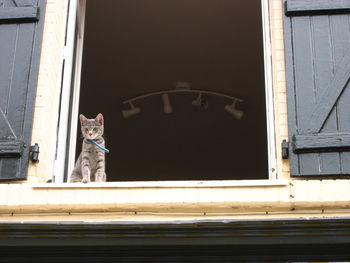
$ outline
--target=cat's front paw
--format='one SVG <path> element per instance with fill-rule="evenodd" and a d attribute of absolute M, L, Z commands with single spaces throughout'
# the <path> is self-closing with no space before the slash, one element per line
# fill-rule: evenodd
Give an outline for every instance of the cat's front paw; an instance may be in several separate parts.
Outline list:
<path fill-rule="evenodd" d="M 84 178 L 82 181 L 82 183 L 88 183 L 90 181 L 88 179 Z"/>
<path fill-rule="evenodd" d="M 99 171 L 97 172 L 95 177 L 96 177 L 95 181 L 98 182 L 105 182 L 106 180 L 106 176 L 105 172 Z"/>

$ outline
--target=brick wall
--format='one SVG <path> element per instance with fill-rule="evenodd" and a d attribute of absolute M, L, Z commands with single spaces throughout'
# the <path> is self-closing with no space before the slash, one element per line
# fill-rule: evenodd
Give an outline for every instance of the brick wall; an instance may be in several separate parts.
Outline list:
<path fill-rule="evenodd" d="M 270 23 L 272 48 L 273 76 L 274 97 L 275 109 L 275 116 L 276 138 L 278 173 L 278 178 L 281 179 L 290 177 L 289 160 L 282 160 L 280 145 L 283 139 L 288 139 L 287 107 L 286 92 L 284 52 L 283 29 L 282 0 L 270 0 L 269 4 L 270 10 Z"/>

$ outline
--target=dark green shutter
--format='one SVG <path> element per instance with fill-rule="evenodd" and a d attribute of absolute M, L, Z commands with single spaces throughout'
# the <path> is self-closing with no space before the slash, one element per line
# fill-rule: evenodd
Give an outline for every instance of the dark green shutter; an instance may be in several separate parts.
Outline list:
<path fill-rule="evenodd" d="M 36 91 L 39 63 L 44 17 L 45 0 L 0 0 L 0 180 L 17 179 L 25 179 L 26 175 L 29 158 L 29 150 L 31 135 L 35 97 Z"/>
<path fill-rule="evenodd" d="M 290 151 L 291 175 L 299 176 L 350 175 L 350 90 L 349 86 L 350 70 L 350 0 L 284 0 L 284 29 L 285 43 L 288 116 Z"/>

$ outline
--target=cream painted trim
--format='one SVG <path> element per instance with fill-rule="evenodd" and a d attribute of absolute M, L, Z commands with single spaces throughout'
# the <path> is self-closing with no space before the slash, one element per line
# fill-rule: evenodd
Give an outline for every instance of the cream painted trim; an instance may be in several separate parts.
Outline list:
<path fill-rule="evenodd" d="M 284 179 L 282 180 L 230 180 L 198 181 L 156 181 L 120 182 L 92 183 L 85 184 L 83 183 L 53 183 L 55 184 L 47 183 L 36 183 L 32 184 L 32 188 L 46 188 L 50 189 L 55 188 L 155 188 L 190 188 L 223 187 L 259 187 L 264 186 L 264 187 L 287 186 L 290 184 L 289 180 Z"/>
<path fill-rule="evenodd" d="M 67 40 L 64 49 L 64 58 L 65 64 L 63 76 L 62 95 L 60 112 L 59 114 L 60 118 L 58 126 L 58 133 L 57 154 L 54 167 L 54 178 L 55 182 L 63 183 L 65 173 L 70 174 L 74 167 L 76 140 L 76 134 L 79 105 L 81 65 L 82 59 L 84 33 L 85 19 L 86 0 L 71 0 L 69 8 L 69 14 L 67 22 Z M 67 171 L 66 170 L 66 163 L 68 164 Z M 65 162 L 66 158 L 68 158 L 68 162 Z M 77 120 L 75 121 L 69 121 L 70 120 Z"/>
<path fill-rule="evenodd" d="M 271 180 L 234 181 L 205 181 L 177 182 L 179 187 L 174 187 L 173 182 L 147 182 L 148 186 L 139 182 L 137 188 L 133 182 L 128 188 L 128 182 L 113 183 L 65 184 L 0 184 L 0 215 L 52 213 L 92 213 L 109 212 L 132 213 L 136 214 L 143 213 L 254 213 L 266 212 L 287 213 L 287 211 L 315 211 L 322 212 L 336 209 L 348 214 L 350 207 L 350 180 Z M 253 184 L 255 182 L 255 186 L 250 186 L 243 183 Z M 188 186 L 183 188 L 182 183 Z M 310 216 L 306 212 L 305 217 Z M 227 185 L 232 182 L 232 186 Z"/>
<path fill-rule="evenodd" d="M 300 218 L 321 219 L 341 218 L 350 217 L 350 210 L 309 210 L 307 211 L 293 211 L 271 212 L 248 212 L 226 213 L 205 213 L 201 212 L 193 213 L 166 213 L 144 212 L 134 213 L 136 212 L 124 212 L 74 213 L 41 213 L 27 214 L 15 213 L 10 215 L 8 214 L 0 214 L 0 222 L 53 222 L 82 222 L 132 222 L 136 223 L 155 222 L 183 222 L 189 220 L 201 221 L 206 220 L 255 220 L 259 219 L 263 220 L 284 219 Z"/>
<path fill-rule="evenodd" d="M 67 23 L 66 42 L 63 48 L 64 54 L 63 58 L 64 68 L 62 79 L 61 97 L 59 113 L 58 128 L 57 143 L 56 156 L 54 164 L 54 172 L 53 176 L 55 181 L 59 182 L 63 182 L 64 175 L 65 169 L 65 163 L 67 147 L 68 126 L 70 102 L 71 86 L 73 74 L 74 48 L 75 44 L 76 24 L 77 8 L 78 0 L 69 1 Z"/>

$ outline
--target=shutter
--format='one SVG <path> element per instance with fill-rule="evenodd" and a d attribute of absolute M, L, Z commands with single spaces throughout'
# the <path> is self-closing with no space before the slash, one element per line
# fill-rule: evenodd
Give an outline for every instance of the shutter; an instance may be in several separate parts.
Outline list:
<path fill-rule="evenodd" d="M 350 91 L 349 87 L 350 69 L 350 0 L 284 0 L 284 26 L 286 70 L 288 113 L 289 139 L 291 143 L 290 154 L 291 175 L 300 176 L 350 175 Z"/>
<path fill-rule="evenodd" d="M 0 0 L 0 180 L 17 179 L 25 179 L 26 175 L 29 158 L 29 149 L 31 134 L 34 105 L 38 73 L 41 41 L 42 35 L 45 0 Z"/>

